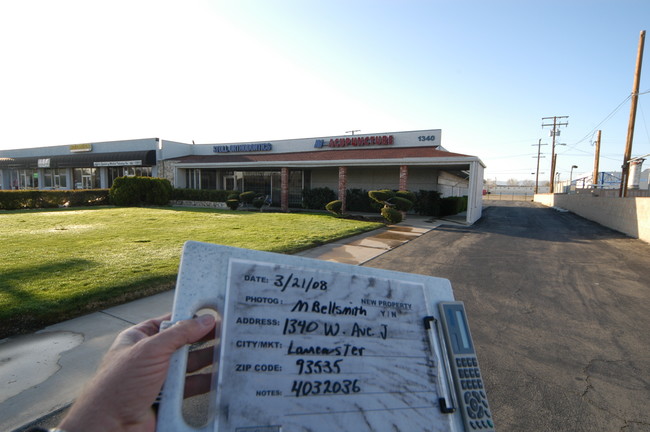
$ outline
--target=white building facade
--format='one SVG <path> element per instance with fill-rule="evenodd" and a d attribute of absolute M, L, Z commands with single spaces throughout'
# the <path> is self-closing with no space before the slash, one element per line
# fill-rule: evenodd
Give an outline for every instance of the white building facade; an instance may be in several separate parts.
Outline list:
<path fill-rule="evenodd" d="M 443 196 L 468 196 L 467 222 L 472 223 L 481 217 L 484 163 L 477 157 L 450 152 L 441 146 L 441 129 L 252 142 L 196 145 L 169 141 L 155 138 L 0 151 L 0 189 L 66 189 L 109 188 L 115 178 L 126 175 L 140 175 L 168 178 L 176 188 L 235 190 L 240 191 L 252 190 L 265 195 L 283 210 L 300 206 L 303 189 L 327 187 L 338 193 L 339 199 L 345 200 L 345 191 L 349 189 L 375 190 L 380 189 L 438 191 Z"/>

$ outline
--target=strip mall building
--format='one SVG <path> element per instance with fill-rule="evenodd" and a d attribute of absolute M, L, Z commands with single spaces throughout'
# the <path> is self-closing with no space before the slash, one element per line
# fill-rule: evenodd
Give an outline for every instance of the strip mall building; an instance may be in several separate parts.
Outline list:
<path fill-rule="evenodd" d="M 481 217 L 484 164 L 478 157 L 449 152 L 441 146 L 441 130 L 434 129 L 364 135 L 324 137 L 247 143 L 196 145 L 163 140 L 158 138 L 103 142 L 0 151 L 0 189 L 64 189 L 109 188 L 116 177 L 138 175 L 168 178 L 176 188 L 250 190 L 269 196 L 272 202 L 284 210 L 300 206 L 303 189 L 326 187 L 333 189 L 344 200 L 346 189 L 364 189 L 435 190 L 446 196 L 468 196 L 467 222 L 472 223 Z"/>

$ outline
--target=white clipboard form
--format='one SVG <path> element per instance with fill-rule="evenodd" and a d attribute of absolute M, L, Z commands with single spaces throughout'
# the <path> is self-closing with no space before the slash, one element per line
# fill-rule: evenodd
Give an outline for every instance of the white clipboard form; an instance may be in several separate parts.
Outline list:
<path fill-rule="evenodd" d="M 463 401 L 468 392 L 453 393 L 457 370 L 449 366 L 454 359 L 446 354 L 447 346 L 472 336 L 445 339 L 439 322 L 444 312 L 438 305 L 455 301 L 449 280 L 197 242 L 187 242 L 182 253 L 171 321 L 189 319 L 200 309 L 211 308 L 223 317 L 219 349 L 216 355 L 219 366 L 214 378 L 209 422 L 200 430 L 189 426 L 183 420 L 182 401 L 188 347 L 174 353 L 158 413 L 158 431 L 314 432 L 349 431 L 436 431 L 493 430 L 487 423 L 469 423 L 463 405 L 476 404 L 474 400 Z M 485 412 L 489 413 L 485 398 Z"/>

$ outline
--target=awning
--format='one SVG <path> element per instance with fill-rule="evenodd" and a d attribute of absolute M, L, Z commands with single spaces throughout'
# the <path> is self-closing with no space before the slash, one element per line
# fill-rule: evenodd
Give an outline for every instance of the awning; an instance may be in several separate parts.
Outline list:
<path fill-rule="evenodd" d="M 49 168 L 90 168 L 98 166 L 152 166 L 156 165 L 156 150 L 146 150 L 144 151 L 101 153 L 76 154 L 52 156 L 43 156 L 16 158 L 0 158 L 0 169 L 26 169 Z M 141 161 L 137 165 L 135 161 Z"/>

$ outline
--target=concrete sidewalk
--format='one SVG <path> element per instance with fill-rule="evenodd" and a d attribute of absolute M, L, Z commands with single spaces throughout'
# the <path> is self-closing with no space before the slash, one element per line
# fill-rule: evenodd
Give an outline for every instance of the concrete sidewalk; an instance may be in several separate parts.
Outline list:
<path fill-rule="evenodd" d="M 32 425 L 51 427 L 56 425 L 57 417 L 77 396 L 85 383 L 94 373 L 98 364 L 118 333 L 136 323 L 171 311 L 173 302 L 173 291 L 169 291 L 47 327 L 33 334 L 0 340 L 0 431 L 21 431 Z M 301 252 L 297 255 L 317 259 L 359 265 L 406 243 L 443 224 L 464 224 L 464 216 L 446 220 L 432 220 L 428 218 L 409 215 L 405 222 Z"/>

